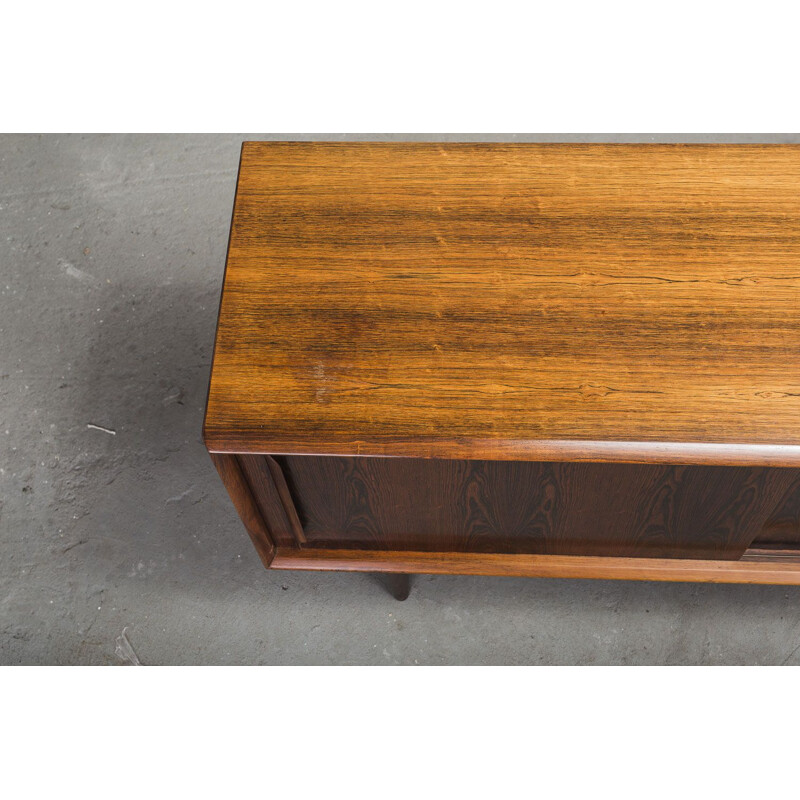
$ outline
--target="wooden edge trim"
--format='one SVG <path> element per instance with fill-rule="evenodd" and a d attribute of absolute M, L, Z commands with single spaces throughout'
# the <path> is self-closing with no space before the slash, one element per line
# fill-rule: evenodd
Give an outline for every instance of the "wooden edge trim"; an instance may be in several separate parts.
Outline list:
<path fill-rule="evenodd" d="M 388 572 L 567 578 L 651 580 L 664 581 L 689 581 L 727 583 L 800 585 L 800 563 L 750 560 L 737 561 L 513 554 L 437 553 L 402 551 L 376 551 L 278 548 L 271 567 L 280 569 Z"/>
<path fill-rule="evenodd" d="M 204 432 L 206 445 L 211 452 L 287 455 L 312 455 L 507 460 L 701 465 L 795 467 L 800 466 L 800 445 L 787 444 L 627 441 L 535 440 L 454 440 L 419 437 L 412 440 L 394 439 L 362 441 L 316 442 L 260 440 L 256 432 L 234 434 L 208 426 Z"/>
<path fill-rule="evenodd" d="M 755 545 L 747 550 L 742 556 L 742 560 L 766 562 L 770 561 L 789 562 L 795 562 L 800 566 L 800 551 L 795 547 L 790 547 L 778 545 L 771 546 Z"/>
<path fill-rule="evenodd" d="M 304 545 L 307 541 L 301 524 L 282 469 L 276 460 L 268 455 L 264 456 L 275 486 L 294 537 L 299 546 Z"/>
<path fill-rule="evenodd" d="M 214 373 L 214 366 L 216 359 L 219 336 L 222 306 L 228 269 L 233 232 L 233 223 L 237 206 L 239 202 L 239 184 L 241 176 L 244 150 L 244 143 L 240 149 L 240 153 L 234 197 L 231 212 L 231 224 L 229 228 L 226 250 L 225 263 L 217 310 L 217 319 L 208 381 L 206 395 L 206 400 L 203 420 L 202 437 L 207 448 L 210 452 L 216 449 L 209 446 L 206 427 L 208 422 L 209 405 L 211 386 Z"/>
<path fill-rule="evenodd" d="M 266 567 L 271 567 L 276 551 L 275 547 L 266 524 L 252 495 L 250 487 L 246 479 L 236 456 L 211 453 L 211 458 L 246 529 L 251 538 L 262 561 Z"/>

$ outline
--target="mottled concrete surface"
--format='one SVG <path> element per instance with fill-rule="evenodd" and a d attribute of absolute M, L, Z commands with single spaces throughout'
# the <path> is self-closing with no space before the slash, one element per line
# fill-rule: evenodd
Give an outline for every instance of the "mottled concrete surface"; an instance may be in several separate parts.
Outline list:
<path fill-rule="evenodd" d="M 0 138 L 0 664 L 121 664 L 114 642 L 124 630 L 143 664 L 507 664 L 792 663 L 800 661 L 800 588 L 417 576 L 409 600 L 398 604 L 370 575 L 267 572 L 262 568 L 202 446 L 200 435 L 240 142 L 244 138 L 346 138 L 544 140 L 800 141 L 798 136 L 475 136 L 65 136 L 12 135 Z"/>

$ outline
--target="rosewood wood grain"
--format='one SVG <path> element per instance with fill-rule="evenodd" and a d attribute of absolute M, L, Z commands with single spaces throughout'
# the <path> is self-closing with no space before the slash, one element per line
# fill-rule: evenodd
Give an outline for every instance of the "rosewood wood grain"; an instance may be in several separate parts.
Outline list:
<path fill-rule="evenodd" d="M 269 456 L 263 457 L 267 465 L 287 519 L 296 542 L 299 546 L 305 544 L 306 540 L 304 532 L 299 520 L 295 505 L 288 488 L 281 466 L 277 463 L 275 459 Z"/>
<path fill-rule="evenodd" d="M 301 546 L 305 541 L 305 536 L 300 525 L 295 509 L 279 467 L 271 457 L 259 455 L 243 454 L 236 457 L 251 491 L 252 495 L 273 541 L 278 545 L 287 546 L 292 545 Z M 284 491 L 282 493 L 275 476 L 278 475 Z"/>
<path fill-rule="evenodd" d="M 243 471 L 238 457 L 234 455 L 210 453 L 211 458 L 248 533 L 265 567 L 269 567 L 273 559 L 275 552 L 274 542 L 254 496 L 250 485 Z"/>
<path fill-rule="evenodd" d="M 800 470 L 765 468 L 477 461 L 341 457 L 288 456 L 277 457 L 293 493 L 309 546 L 385 550 L 533 553 L 699 558 L 738 558 L 762 530 L 765 523 L 790 492 L 800 493 Z"/>
<path fill-rule="evenodd" d="M 761 563 L 772 562 L 781 562 L 783 563 L 792 562 L 800 565 L 800 550 L 796 544 L 788 546 L 780 544 L 776 545 L 755 543 L 742 556 L 742 561 L 752 561 Z"/>
<path fill-rule="evenodd" d="M 264 564 L 286 568 L 800 584 L 800 323 L 800 147 L 779 145 L 562 145 L 245 143 L 242 153 L 204 426 L 205 442 Z"/>
<path fill-rule="evenodd" d="M 380 552 L 376 551 L 278 548 L 273 564 L 273 568 L 293 570 L 379 571 L 427 574 L 450 574 L 563 578 L 605 579 L 796 585 L 800 584 L 800 560 L 785 559 L 772 561 L 749 560 L 725 561 L 682 559 L 662 559 L 518 554 L 440 553 L 397 551 Z"/>
<path fill-rule="evenodd" d="M 793 545 L 800 549 L 800 490 L 793 485 L 765 523 L 754 541 L 759 544 L 774 544 Z"/>
<path fill-rule="evenodd" d="M 293 143 L 246 143 L 243 149 L 205 425 L 205 439 L 211 451 L 290 454 L 391 455 L 435 458 L 800 466 L 800 323 L 800 148 L 792 145 L 602 145 Z"/>

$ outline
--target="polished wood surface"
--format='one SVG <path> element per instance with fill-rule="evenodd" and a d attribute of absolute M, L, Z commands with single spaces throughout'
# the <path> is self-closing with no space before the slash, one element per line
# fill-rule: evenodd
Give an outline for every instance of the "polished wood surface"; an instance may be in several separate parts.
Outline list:
<path fill-rule="evenodd" d="M 742 556 L 740 560 L 764 563 L 771 561 L 787 563 L 790 562 L 800 565 L 800 550 L 797 542 L 791 542 L 787 544 L 754 543 Z"/>
<path fill-rule="evenodd" d="M 277 545 L 291 545 L 302 546 L 306 541 L 305 534 L 297 514 L 296 507 L 288 488 L 281 468 L 275 460 L 269 456 L 244 454 L 233 456 L 249 488 L 252 498 L 272 542 Z"/>
<path fill-rule="evenodd" d="M 298 570 L 323 570 L 502 576 L 670 581 L 759 584 L 800 585 L 800 561 L 797 557 L 769 560 L 745 558 L 737 561 L 696 560 L 514 554 L 446 553 L 278 548 L 272 566 L 279 569 Z"/>
<path fill-rule="evenodd" d="M 205 425 L 205 439 L 210 451 L 279 454 L 320 453 L 536 461 L 623 461 L 673 464 L 800 465 L 800 148 L 788 145 L 615 145 L 248 143 L 244 144 Z"/>
<path fill-rule="evenodd" d="M 800 584 L 800 264 L 800 147 L 777 145 L 569 145 L 246 143 L 243 148 L 204 428 L 206 445 L 265 565 L 289 569 L 337 569 L 406 574 L 415 572 Z M 408 581 L 402 576 L 391 583 L 396 596 L 407 594 Z"/>
<path fill-rule="evenodd" d="M 796 535 L 800 477 L 796 470 L 729 468 L 479 462 L 315 457 L 273 458 L 254 455 L 210 454 L 266 567 L 399 573 L 387 586 L 398 600 L 407 597 L 411 572 L 549 577 L 800 584 L 800 542 Z M 408 534 L 399 529 L 398 520 L 418 525 Z M 293 527 L 301 524 L 298 507 L 305 527 L 299 538 Z"/>
<path fill-rule="evenodd" d="M 275 541 L 256 499 L 252 486 L 238 456 L 230 454 L 212 454 L 211 458 L 250 537 L 263 564 L 269 568 L 275 553 Z"/>
<path fill-rule="evenodd" d="M 800 549 L 800 491 L 790 491 L 782 502 L 774 511 L 764 524 L 755 541 L 764 544 L 793 544 Z"/>
<path fill-rule="evenodd" d="M 275 457 L 290 488 L 308 547 L 458 552 L 533 553 L 726 559 L 739 558 L 773 517 L 783 518 L 800 499 L 800 470 L 765 468 L 440 460 L 420 459 L 313 456 Z M 263 457 L 247 456 L 254 462 Z"/>

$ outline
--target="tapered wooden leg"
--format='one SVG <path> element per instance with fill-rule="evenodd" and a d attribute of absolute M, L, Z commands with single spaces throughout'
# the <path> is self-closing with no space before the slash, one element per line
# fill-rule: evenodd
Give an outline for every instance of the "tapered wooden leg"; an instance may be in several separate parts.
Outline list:
<path fill-rule="evenodd" d="M 403 601 L 407 599 L 410 593 L 411 581 L 411 575 L 404 573 L 375 573 L 375 576 L 378 580 L 389 592 L 397 601 Z"/>

